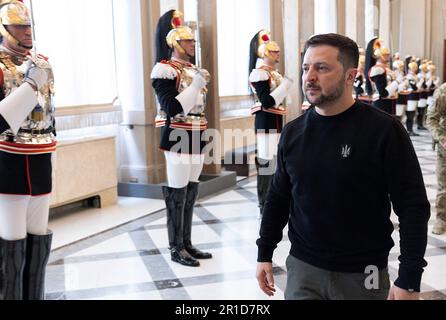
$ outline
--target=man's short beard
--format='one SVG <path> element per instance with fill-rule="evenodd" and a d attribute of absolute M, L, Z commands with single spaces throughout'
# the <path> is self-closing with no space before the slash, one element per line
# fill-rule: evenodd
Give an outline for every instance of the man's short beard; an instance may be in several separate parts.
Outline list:
<path fill-rule="evenodd" d="M 311 104 L 319 107 L 323 106 L 323 105 L 337 100 L 344 94 L 345 88 L 344 86 L 345 82 L 345 74 L 339 82 L 335 90 L 331 93 L 327 95 L 325 95 L 321 93 L 320 97 L 309 100 L 312 99 L 307 97 L 307 99 Z"/>

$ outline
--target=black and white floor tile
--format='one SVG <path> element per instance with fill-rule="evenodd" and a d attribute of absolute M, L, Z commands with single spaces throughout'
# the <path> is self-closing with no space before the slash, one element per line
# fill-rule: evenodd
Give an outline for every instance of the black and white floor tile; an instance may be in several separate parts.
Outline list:
<path fill-rule="evenodd" d="M 129 216 L 130 221 L 124 223 L 120 220 L 115 227 L 109 227 L 104 231 L 56 248 L 52 253 L 47 270 L 47 299 L 104 300 L 194 300 L 199 299 L 214 300 L 253 300 L 270 299 L 259 290 L 255 279 L 256 257 L 256 249 L 255 241 L 258 236 L 259 221 L 256 192 L 256 177 L 240 179 L 235 188 L 199 201 L 195 210 L 193 233 L 193 242 L 199 248 L 212 252 L 214 259 L 202 260 L 199 268 L 184 267 L 170 260 L 166 227 L 166 214 L 164 208 L 154 212 L 145 212 L 141 204 L 135 206 L 133 211 L 139 211 Z M 424 273 L 422 288 L 422 298 L 427 299 L 446 299 L 446 235 L 436 236 L 429 234 L 429 243 L 425 257 L 429 264 Z M 436 154 L 432 149 L 429 133 L 425 133 L 413 139 L 422 167 L 429 198 L 432 205 L 432 217 L 428 227 L 430 233 L 435 215 L 436 178 L 435 173 Z M 286 273 L 285 262 L 290 247 L 285 228 L 284 239 L 274 253 L 274 268 L 277 292 L 273 299 L 283 299 L 286 282 Z M 396 276 L 398 265 L 398 231 L 394 235 L 396 245 L 391 253 L 389 266 L 392 279 Z M 60 232 L 69 232 L 69 227 L 60 227 L 63 222 L 57 221 Z M 127 206 L 126 211 L 132 211 L 132 206 Z"/>

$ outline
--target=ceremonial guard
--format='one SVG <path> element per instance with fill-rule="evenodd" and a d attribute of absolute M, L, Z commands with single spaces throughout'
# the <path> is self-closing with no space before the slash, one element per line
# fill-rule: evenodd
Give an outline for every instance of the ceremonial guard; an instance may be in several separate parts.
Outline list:
<path fill-rule="evenodd" d="M 280 61 L 280 47 L 275 41 L 271 41 L 270 33 L 262 29 L 251 39 L 250 47 L 249 82 L 254 95 L 255 103 L 250 112 L 255 116 L 255 128 L 257 140 L 257 155 L 256 159 L 257 173 L 257 186 L 260 214 L 262 214 L 265 200 L 275 171 L 275 158 L 277 155 L 277 149 L 278 143 L 283 126 L 283 119 L 286 114 L 286 110 L 284 102 L 292 84 L 291 80 L 283 76 L 277 71 L 276 66 Z"/>
<path fill-rule="evenodd" d="M 391 57 L 389 49 L 384 47 L 381 39 L 377 38 L 373 38 L 369 43 L 366 50 L 366 68 L 365 72 L 368 76 L 366 80 L 366 90 L 369 96 L 373 96 L 375 90 L 379 96 L 376 100 L 375 98 L 373 105 L 378 108 L 392 115 L 396 115 L 396 104 L 398 87 L 399 85 L 392 71 L 389 67 L 390 57 Z"/>
<path fill-rule="evenodd" d="M 364 91 L 365 79 L 364 73 L 365 65 L 365 56 L 361 55 L 360 56 L 358 64 L 358 72 L 355 79 L 354 86 L 355 99 L 357 100 L 361 100 L 362 99 L 360 98 L 365 96 L 365 89 Z"/>
<path fill-rule="evenodd" d="M 366 64 L 365 49 L 361 47 L 358 47 L 359 50 L 358 71 L 353 87 L 354 91 L 354 97 L 356 101 L 368 104 L 369 105 L 373 105 L 373 97 L 369 96 L 366 91 L 366 85 L 365 66 Z"/>
<path fill-rule="evenodd" d="M 11 300 L 39 300 L 44 299 L 45 268 L 50 254 L 52 234 L 48 229 L 50 194 L 52 190 L 52 154 L 56 149 L 55 129 L 54 125 L 53 86 L 54 82 L 52 70 L 46 58 L 33 52 L 33 44 L 31 15 L 27 7 L 20 1 L 3 1 L 0 5 L 0 31 L 1 35 L 0 56 L 0 299 Z"/>
<path fill-rule="evenodd" d="M 410 94 L 408 95 L 407 108 L 406 117 L 407 115 L 406 127 L 408 132 L 410 136 L 418 136 L 418 134 L 413 131 L 413 127 L 415 115 L 419 103 L 420 97 L 420 92 L 422 84 L 419 80 L 417 75 L 418 71 L 418 65 L 413 56 L 407 56 L 405 62 L 405 68 L 407 71 L 406 78 L 408 82 Z"/>
<path fill-rule="evenodd" d="M 429 91 L 428 95 L 428 99 L 427 101 L 428 107 L 432 107 L 433 105 L 434 100 L 433 98 L 435 90 L 440 86 L 440 78 L 437 76 L 436 71 L 436 66 L 430 61 L 428 64 L 428 71 L 429 69 L 427 85 Z"/>
<path fill-rule="evenodd" d="M 409 88 L 409 84 L 406 78 L 404 68 L 404 61 L 398 59 L 393 62 L 393 69 L 396 79 L 399 84 L 398 91 L 398 95 L 396 107 L 396 117 L 401 121 L 405 112 L 407 112 L 407 105 L 408 97 L 410 93 L 408 89 Z"/>
<path fill-rule="evenodd" d="M 425 131 L 428 129 L 424 125 L 425 115 L 426 117 L 426 112 L 428 104 L 428 100 L 430 89 L 430 84 L 428 87 L 428 68 L 427 61 L 423 61 L 419 66 L 418 80 L 421 84 L 420 95 L 420 99 L 418 103 L 417 112 L 417 129 L 421 131 Z"/>
<path fill-rule="evenodd" d="M 198 194 L 199 178 L 203 168 L 204 160 L 203 150 L 205 146 L 203 135 L 207 127 L 207 121 L 205 117 L 206 87 L 210 80 L 210 76 L 207 71 L 194 65 L 196 46 L 195 36 L 192 30 L 183 24 L 181 11 L 170 10 L 161 17 L 158 24 L 156 34 L 157 62 L 151 73 L 152 84 L 157 96 L 160 107 L 156 121 L 156 125 L 161 128 L 161 135 L 160 148 L 164 153 L 166 160 L 168 186 L 163 187 L 167 211 L 167 224 L 169 243 L 171 254 L 171 260 L 186 266 L 196 267 L 200 265 L 198 259 L 208 259 L 213 257 L 210 253 L 200 251 L 192 245 L 191 238 L 193 211 Z"/>

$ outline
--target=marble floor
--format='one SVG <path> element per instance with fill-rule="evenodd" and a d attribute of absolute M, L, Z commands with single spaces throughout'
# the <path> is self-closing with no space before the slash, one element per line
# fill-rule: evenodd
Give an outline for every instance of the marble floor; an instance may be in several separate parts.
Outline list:
<path fill-rule="evenodd" d="M 256 240 L 258 236 L 259 221 L 257 204 L 255 176 L 247 179 L 240 178 L 236 186 L 219 194 L 199 200 L 195 212 L 192 238 L 197 247 L 212 252 L 214 259 L 201 261 L 201 268 L 190 268 L 171 262 L 167 246 L 166 215 L 163 201 L 157 200 L 130 198 L 120 198 L 118 205 L 109 208 L 80 210 L 50 218 L 50 227 L 54 233 L 54 246 L 47 269 L 47 300 L 199 300 L 252 300 L 283 299 L 286 282 L 285 262 L 290 245 L 284 229 L 284 239 L 274 253 L 274 269 L 277 292 L 273 298 L 268 298 L 258 288 L 255 277 L 256 259 Z M 446 299 L 446 235 L 436 236 L 430 233 L 435 215 L 436 178 L 435 173 L 435 154 L 431 146 L 431 138 L 427 132 L 412 139 L 421 163 L 429 199 L 432 205 L 432 216 L 429 225 L 429 235 L 426 259 L 429 263 L 424 273 L 422 287 L 422 299 Z M 390 256 L 389 269 L 394 280 L 398 265 L 398 246 L 394 246 Z M 394 232 L 394 240 L 398 245 L 398 232 Z"/>

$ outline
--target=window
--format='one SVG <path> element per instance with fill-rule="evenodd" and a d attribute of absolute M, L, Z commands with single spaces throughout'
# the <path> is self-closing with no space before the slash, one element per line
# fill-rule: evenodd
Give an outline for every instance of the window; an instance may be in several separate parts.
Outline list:
<path fill-rule="evenodd" d="M 160 0 L 160 14 L 161 16 L 165 13 L 173 9 L 176 10 L 178 10 L 179 9 L 179 5 L 178 0 Z M 188 1 L 190 0 L 185 0 L 185 2 Z M 150 1 L 152 0 L 148 0 Z"/>
<path fill-rule="evenodd" d="M 219 92 L 220 96 L 232 96 L 249 95 L 248 79 L 249 51 L 249 46 L 251 38 L 261 29 L 269 29 L 270 24 L 269 17 L 269 0 L 217 0 L 218 26 L 218 46 L 219 68 Z"/>
<path fill-rule="evenodd" d="M 314 28 L 315 34 L 333 33 L 337 33 L 337 12 L 336 1 L 330 0 L 314 0 Z"/>
<path fill-rule="evenodd" d="M 185 21 L 197 21 L 197 0 L 184 0 L 184 15 Z"/>
<path fill-rule="evenodd" d="M 217 7 L 218 48 L 219 68 L 219 96 L 242 96 L 250 94 L 248 86 L 249 43 L 253 36 L 261 29 L 269 29 L 270 24 L 269 17 L 269 0 L 246 0 L 242 1 L 232 0 L 217 0 Z M 197 21 L 197 0 L 184 0 L 185 21 Z"/>
<path fill-rule="evenodd" d="M 365 35 L 366 43 L 367 43 L 373 38 L 379 34 L 379 10 L 377 6 L 375 6 L 375 4 L 374 0 L 366 0 L 365 5 Z"/>
<path fill-rule="evenodd" d="M 117 96 L 117 91 L 115 65 L 113 16 L 113 7 L 112 0 L 65 0 L 61 1 L 47 0 L 33 1 L 33 11 L 35 23 L 36 47 L 38 53 L 48 56 L 52 65 L 55 76 L 55 87 L 56 93 L 55 97 L 56 107 L 104 104 L 110 104 Z"/>

